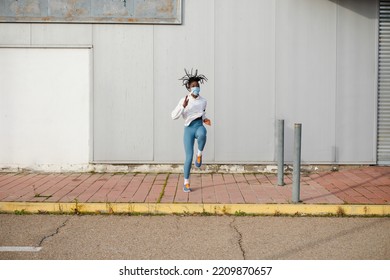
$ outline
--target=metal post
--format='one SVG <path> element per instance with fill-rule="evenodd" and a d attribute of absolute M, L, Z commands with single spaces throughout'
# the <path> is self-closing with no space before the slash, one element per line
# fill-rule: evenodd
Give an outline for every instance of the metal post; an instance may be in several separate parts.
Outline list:
<path fill-rule="evenodd" d="M 278 185 L 283 187 L 284 183 L 284 120 L 278 120 L 278 135 L 277 152 L 278 178 Z"/>
<path fill-rule="evenodd" d="M 293 172 L 293 176 L 292 197 L 292 202 L 297 204 L 300 200 L 300 178 L 301 156 L 301 126 L 303 125 L 295 123 L 294 128 L 294 151 Z"/>

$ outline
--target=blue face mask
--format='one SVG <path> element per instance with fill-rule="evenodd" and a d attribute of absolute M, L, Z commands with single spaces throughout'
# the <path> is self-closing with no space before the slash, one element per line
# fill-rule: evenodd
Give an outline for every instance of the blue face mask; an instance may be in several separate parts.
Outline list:
<path fill-rule="evenodd" d="M 191 89 L 191 93 L 195 95 L 199 95 L 200 91 L 200 87 L 192 87 Z"/>

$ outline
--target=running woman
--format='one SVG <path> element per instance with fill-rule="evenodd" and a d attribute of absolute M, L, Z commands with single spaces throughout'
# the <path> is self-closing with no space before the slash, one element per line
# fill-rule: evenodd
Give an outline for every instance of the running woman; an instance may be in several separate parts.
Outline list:
<path fill-rule="evenodd" d="M 203 124 L 204 123 L 210 126 L 211 122 L 206 116 L 206 112 L 207 100 L 199 95 L 200 91 L 200 84 L 208 80 L 203 74 L 199 74 L 197 69 L 193 75 L 192 69 L 190 72 L 184 69 L 186 75 L 181 78 L 183 84 L 190 93 L 181 99 L 176 107 L 172 112 L 171 117 L 175 120 L 182 116 L 184 120 L 184 142 L 185 156 L 186 156 L 184 164 L 184 179 L 183 192 L 191 192 L 190 183 L 190 171 L 192 163 L 194 151 L 194 145 L 195 139 L 197 140 L 198 148 L 194 163 L 196 167 L 200 168 L 202 164 L 202 153 L 206 143 L 207 131 Z"/>

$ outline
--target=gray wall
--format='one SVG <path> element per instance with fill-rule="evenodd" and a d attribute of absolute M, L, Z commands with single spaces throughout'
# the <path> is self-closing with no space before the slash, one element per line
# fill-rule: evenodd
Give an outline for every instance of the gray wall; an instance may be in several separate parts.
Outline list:
<path fill-rule="evenodd" d="M 214 124 L 208 128 L 208 141 L 205 153 L 205 163 L 266 163 L 275 161 L 275 123 L 280 117 L 286 120 L 286 161 L 292 161 L 293 123 L 300 122 L 303 126 L 302 160 L 307 163 L 376 163 L 377 1 L 363 0 L 239 0 L 183 0 L 183 25 L 4 24 L 0 24 L 0 45 L 37 45 L 41 46 L 60 45 L 68 46 L 93 45 L 93 97 L 90 102 L 93 106 L 93 153 L 90 157 L 97 162 L 131 162 L 179 163 L 183 161 L 184 155 L 182 144 L 183 120 L 172 121 L 169 114 L 186 92 L 178 80 L 183 74 L 183 68 L 197 68 L 210 79 L 202 88 L 201 94 L 208 99 L 207 114 Z"/>

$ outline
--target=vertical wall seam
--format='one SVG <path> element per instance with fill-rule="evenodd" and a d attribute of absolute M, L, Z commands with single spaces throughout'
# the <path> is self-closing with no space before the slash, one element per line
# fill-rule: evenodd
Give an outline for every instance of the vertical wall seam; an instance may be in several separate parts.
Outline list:
<path fill-rule="evenodd" d="M 152 131 L 153 135 L 152 140 L 153 138 L 153 143 L 152 148 L 153 146 L 152 157 L 152 161 L 156 160 L 155 159 L 155 141 L 156 143 L 155 134 L 156 136 L 155 129 L 155 101 L 156 94 L 155 96 L 155 60 L 155 27 L 156 26 L 152 25 L 152 73 L 153 77 L 152 90 L 153 106 L 152 113 L 153 114 L 152 121 Z"/>
<path fill-rule="evenodd" d="M 91 75 L 90 88 L 91 86 L 90 93 L 90 99 L 91 97 L 90 104 L 90 146 L 91 144 L 90 150 L 90 154 L 89 158 L 92 163 L 95 159 L 94 154 L 95 149 L 94 146 L 95 141 L 94 132 L 95 131 L 94 126 L 95 121 L 94 112 L 95 112 L 94 97 L 95 91 L 94 93 L 95 73 L 95 59 L 94 40 L 94 31 L 95 27 L 91 23 L 91 43 L 92 45 L 90 58 L 91 60 L 90 65 L 91 69 L 90 77 Z"/>
<path fill-rule="evenodd" d="M 91 58 L 91 76 L 92 82 L 91 80 L 90 107 L 91 110 L 90 115 L 90 138 L 91 136 L 90 145 L 91 145 L 90 150 L 90 161 L 93 162 L 95 161 L 95 146 L 94 148 L 95 142 L 95 137 L 94 133 L 95 129 L 94 125 L 95 123 L 95 97 L 94 99 L 95 94 L 94 90 L 95 80 L 95 50 L 94 37 L 95 25 L 91 25 L 91 40 L 92 48 L 91 53 L 92 51 Z"/>
<path fill-rule="evenodd" d="M 214 99 L 213 106 L 214 116 L 214 120 L 212 120 L 214 124 L 214 135 L 213 140 L 214 138 L 213 149 L 213 161 L 216 162 L 216 142 L 217 137 L 216 128 L 216 118 L 217 120 L 216 113 L 216 87 L 216 74 L 215 70 L 216 66 L 216 10 L 215 5 L 216 7 L 216 1 L 213 1 L 214 24 L 213 31 L 214 44 L 213 57 L 213 66 L 214 86 L 213 93 Z"/>
<path fill-rule="evenodd" d="M 276 140 L 277 142 L 276 131 L 277 131 L 276 126 L 278 116 L 277 115 L 277 49 L 278 51 L 277 44 L 277 4 L 278 0 L 273 2 L 274 4 L 274 140 L 274 144 L 273 161 L 276 162 L 277 152 L 277 147 Z"/>
<path fill-rule="evenodd" d="M 333 153 L 334 163 L 337 163 L 339 159 L 338 158 L 337 134 L 337 118 L 338 108 L 337 104 L 338 102 L 337 98 L 338 96 L 338 29 L 339 21 L 338 23 L 339 11 L 339 1 L 341 0 L 337 0 L 336 3 L 336 13 L 335 34 L 335 80 L 334 107 L 334 137 L 334 149 Z"/>

